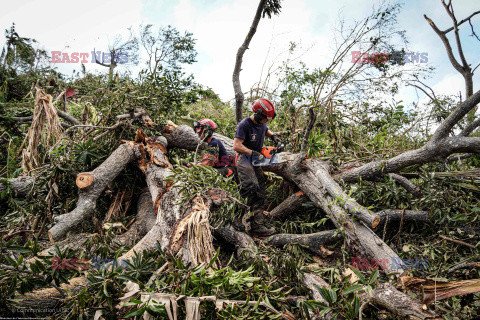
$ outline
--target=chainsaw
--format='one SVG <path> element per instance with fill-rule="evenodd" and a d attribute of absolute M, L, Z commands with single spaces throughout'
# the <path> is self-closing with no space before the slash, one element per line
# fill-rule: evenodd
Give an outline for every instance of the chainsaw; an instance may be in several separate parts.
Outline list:
<path fill-rule="evenodd" d="M 263 147 L 261 151 L 262 156 L 259 160 L 259 156 L 252 156 L 252 166 L 264 166 L 275 165 L 289 161 L 295 160 L 295 155 L 288 152 L 284 152 L 285 148 L 285 144 L 283 142 L 279 142 L 276 147 Z"/>

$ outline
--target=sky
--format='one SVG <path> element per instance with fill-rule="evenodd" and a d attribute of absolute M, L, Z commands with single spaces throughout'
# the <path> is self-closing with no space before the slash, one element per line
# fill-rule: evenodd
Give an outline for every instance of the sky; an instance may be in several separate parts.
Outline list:
<path fill-rule="evenodd" d="M 181 31 L 191 32 L 196 40 L 197 62 L 186 67 L 186 71 L 193 74 L 196 81 L 214 90 L 224 102 L 234 99 L 232 76 L 236 53 L 250 28 L 259 0 L 87 0 L 79 1 L 41 0 L 18 0 L 3 3 L 0 15 L 0 29 L 8 29 L 15 21 L 17 32 L 22 36 L 36 39 L 46 51 L 79 52 L 89 52 L 94 49 L 106 51 L 117 34 L 128 35 L 127 27 L 137 28 L 141 24 L 153 24 L 157 26 L 171 25 Z M 280 65 L 288 56 L 289 44 L 293 41 L 298 44 L 297 58 L 303 61 L 311 68 L 326 66 L 332 56 L 333 34 L 340 14 L 348 21 L 366 17 L 374 7 L 383 2 L 376 0 L 340 0 L 336 1 L 312 0 L 283 0 L 281 15 L 262 19 L 247 51 L 244 55 L 240 80 L 244 91 L 264 81 L 268 73 Z M 442 29 L 450 27 L 451 23 L 439 0 L 404 0 L 399 19 L 400 26 L 405 29 L 409 41 L 408 52 L 427 52 L 429 65 L 435 67 L 434 74 L 425 82 L 439 94 L 457 94 L 464 91 L 463 77 L 451 66 L 441 41 L 424 19 L 423 14 L 427 15 Z M 462 30 L 462 41 L 467 59 L 474 67 L 480 62 L 480 41 L 470 36 L 469 24 L 464 24 Z M 480 0 L 454 0 L 455 13 L 459 20 L 480 9 Z M 397 100 L 412 101 L 416 100 L 427 101 L 423 94 L 409 89 L 400 89 Z M 70 75 L 73 69 L 80 70 L 80 64 L 56 64 L 59 71 Z M 86 63 L 87 72 L 96 70 L 107 73 L 107 69 L 91 63 Z M 472 20 L 480 34 L 480 14 Z M 479 77 L 480 67 L 474 79 L 474 90 L 478 90 Z M 132 69 L 138 70 L 142 65 Z"/>

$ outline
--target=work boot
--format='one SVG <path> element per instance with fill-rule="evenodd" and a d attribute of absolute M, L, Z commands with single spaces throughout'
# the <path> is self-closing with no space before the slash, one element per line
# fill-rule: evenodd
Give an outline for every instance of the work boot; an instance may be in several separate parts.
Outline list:
<path fill-rule="evenodd" d="M 253 214 L 250 225 L 251 227 L 250 233 L 253 235 L 262 236 L 268 236 L 272 235 L 277 232 L 276 231 L 274 227 L 270 228 L 266 226 L 265 227 L 266 218 L 265 213 L 264 215 L 263 210 L 259 209 L 254 211 Z"/>

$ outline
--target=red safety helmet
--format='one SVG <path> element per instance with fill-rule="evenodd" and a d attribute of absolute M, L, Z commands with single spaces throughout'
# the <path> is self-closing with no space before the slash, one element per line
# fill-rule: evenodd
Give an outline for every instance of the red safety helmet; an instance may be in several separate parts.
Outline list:
<path fill-rule="evenodd" d="M 267 99 L 262 98 L 254 101 L 252 108 L 253 112 L 259 115 L 263 118 L 267 118 L 271 120 L 275 118 L 276 114 L 275 108 L 272 102 Z"/>
<path fill-rule="evenodd" d="M 205 138 L 208 138 L 212 136 L 214 131 L 218 127 L 214 121 L 210 119 L 206 118 L 205 118 L 198 121 L 194 121 L 193 126 L 194 131 L 198 134 L 203 132 L 206 131 L 207 133 Z"/>

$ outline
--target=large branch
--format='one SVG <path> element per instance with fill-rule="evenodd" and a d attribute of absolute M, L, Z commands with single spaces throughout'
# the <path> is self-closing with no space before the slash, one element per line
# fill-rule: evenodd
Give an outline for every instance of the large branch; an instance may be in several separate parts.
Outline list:
<path fill-rule="evenodd" d="M 320 182 L 322 186 L 328 193 L 331 197 L 350 213 L 369 226 L 375 228 L 378 224 L 380 220 L 380 217 L 374 213 L 371 212 L 359 204 L 352 198 L 348 196 L 333 178 L 329 174 L 325 174 L 325 170 L 328 170 L 327 164 L 323 163 L 321 166 L 309 165 L 310 164 L 314 164 L 314 162 L 307 162 L 307 165 L 309 168 Z"/>
<path fill-rule="evenodd" d="M 304 246 L 314 253 L 321 256 L 324 252 L 323 251 L 322 245 L 334 242 L 344 238 L 339 231 L 336 235 L 336 230 L 330 230 L 311 234 L 278 234 L 271 236 L 267 239 L 267 243 L 276 246 L 282 247 L 286 245 L 296 244 Z"/>
<path fill-rule="evenodd" d="M 343 180 L 346 182 L 355 182 L 361 179 L 366 180 L 373 180 L 382 175 L 393 172 L 397 172 L 403 169 L 413 165 L 423 164 L 436 161 L 444 161 L 450 154 L 462 152 L 480 153 L 480 138 L 472 137 L 461 137 L 457 136 L 447 138 L 435 145 L 430 143 L 418 149 L 405 152 L 393 158 L 386 160 L 377 160 L 356 168 L 338 173 L 332 177 L 336 180 Z"/>
<path fill-rule="evenodd" d="M 29 176 L 21 176 L 19 177 L 10 179 L 6 179 L 2 181 L 0 181 L 0 195 L 6 188 L 10 188 L 10 189 L 13 193 L 14 197 L 22 197 L 26 195 L 31 189 L 32 188 L 35 181 L 35 177 Z"/>
<path fill-rule="evenodd" d="M 429 144 L 436 144 L 442 139 L 446 138 L 456 124 L 471 110 L 480 102 L 480 90 L 476 92 L 476 93 L 469 97 L 454 110 L 442 123 L 437 129 L 432 137 L 429 142 Z"/>
<path fill-rule="evenodd" d="M 388 283 L 381 283 L 372 291 L 371 302 L 377 306 L 384 308 L 399 316 L 411 319 L 443 319 L 443 317 L 438 316 L 435 312 L 424 309 L 422 303 L 402 292 L 401 292 Z"/>
<path fill-rule="evenodd" d="M 252 238 L 248 235 L 246 233 L 235 230 L 231 225 L 222 228 L 218 228 L 213 230 L 213 234 L 215 238 L 222 241 L 226 243 L 234 248 L 238 259 L 243 255 L 241 254 L 252 255 L 255 251 L 256 245 Z"/>
<path fill-rule="evenodd" d="M 381 211 L 377 213 L 381 218 L 379 225 L 382 225 L 387 222 L 409 221 L 413 221 L 426 222 L 431 218 L 428 212 L 424 211 L 406 210 L 401 210 L 387 209 Z"/>
<path fill-rule="evenodd" d="M 79 197 L 76 208 L 69 213 L 58 216 L 54 218 L 55 224 L 49 231 L 50 238 L 56 241 L 65 235 L 69 230 L 83 221 L 93 212 L 96 207 L 96 202 L 109 183 L 112 182 L 125 167 L 129 163 L 134 160 L 135 156 L 134 147 L 128 143 L 124 143 L 117 148 L 102 164 L 91 172 L 80 174 L 77 178 L 77 185 L 80 179 L 91 179 L 90 185 L 82 185 L 85 187 L 79 190 Z"/>

